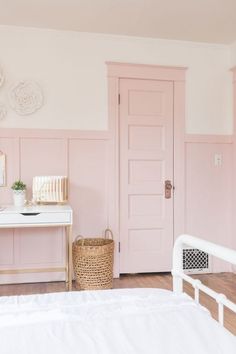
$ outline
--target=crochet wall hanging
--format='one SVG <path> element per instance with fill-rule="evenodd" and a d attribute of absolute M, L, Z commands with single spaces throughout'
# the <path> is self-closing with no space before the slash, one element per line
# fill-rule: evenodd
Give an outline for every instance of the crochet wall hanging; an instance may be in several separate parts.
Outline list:
<path fill-rule="evenodd" d="M 32 81 L 20 81 L 15 84 L 12 88 L 9 93 L 9 100 L 11 108 L 19 115 L 28 115 L 33 113 L 42 107 L 43 103 L 43 95 L 42 91 L 40 87 L 36 82 Z"/>

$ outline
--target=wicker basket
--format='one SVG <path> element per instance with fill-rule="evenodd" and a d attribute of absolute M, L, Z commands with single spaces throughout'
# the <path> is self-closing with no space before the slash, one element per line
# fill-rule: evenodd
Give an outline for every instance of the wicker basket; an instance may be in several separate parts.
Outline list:
<path fill-rule="evenodd" d="M 113 268 L 114 246 L 113 235 L 111 230 L 107 229 L 105 232 L 105 238 L 83 238 L 82 236 L 78 236 L 73 243 L 73 265 L 76 281 L 76 285 L 77 289 L 86 290 L 111 289 L 113 281 Z"/>

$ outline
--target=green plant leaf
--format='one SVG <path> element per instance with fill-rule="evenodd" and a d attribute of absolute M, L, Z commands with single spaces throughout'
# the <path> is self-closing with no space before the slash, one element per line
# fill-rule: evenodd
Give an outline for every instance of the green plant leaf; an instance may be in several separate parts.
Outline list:
<path fill-rule="evenodd" d="M 24 184 L 24 182 L 20 180 L 15 181 L 12 185 L 11 188 L 11 189 L 16 190 L 26 190 L 26 184 Z"/>

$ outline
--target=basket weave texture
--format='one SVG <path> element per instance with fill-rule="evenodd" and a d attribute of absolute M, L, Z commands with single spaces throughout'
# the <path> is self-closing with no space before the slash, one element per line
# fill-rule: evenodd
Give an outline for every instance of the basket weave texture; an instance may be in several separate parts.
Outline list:
<path fill-rule="evenodd" d="M 76 279 L 76 287 L 82 290 L 112 289 L 113 279 L 113 269 L 114 249 L 114 245 L 113 236 L 111 230 L 107 229 L 105 232 L 105 238 L 81 238 L 81 236 L 78 236 L 73 243 L 72 251 L 73 253 L 73 266 Z M 112 239 L 106 238 L 110 235 Z"/>

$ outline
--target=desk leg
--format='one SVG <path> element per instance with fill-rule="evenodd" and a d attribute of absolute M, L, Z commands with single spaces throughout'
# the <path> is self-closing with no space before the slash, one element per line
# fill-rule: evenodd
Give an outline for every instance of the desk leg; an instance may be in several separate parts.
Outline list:
<path fill-rule="evenodd" d="M 72 227 L 71 225 L 66 227 L 66 238 L 67 248 L 66 246 L 67 252 L 67 262 L 66 269 L 67 267 L 66 274 L 66 280 L 68 283 L 68 290 L 71 291 L 72 289 Z"/>

